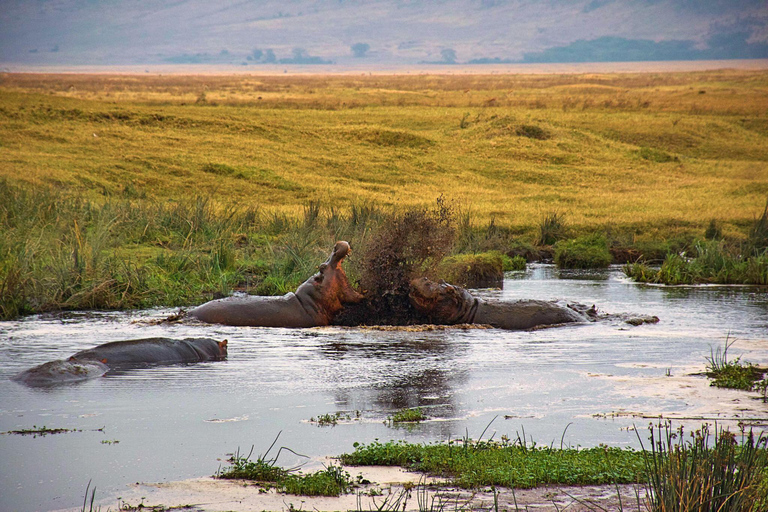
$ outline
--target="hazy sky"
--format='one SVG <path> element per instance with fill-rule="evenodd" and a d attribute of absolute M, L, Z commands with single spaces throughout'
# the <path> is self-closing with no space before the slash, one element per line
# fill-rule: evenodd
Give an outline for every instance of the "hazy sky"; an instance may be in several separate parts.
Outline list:
<path fill-rule="evenodd" d="M 267 63 L 356 65 L 483 62 L 700 59 L 705 58 L 768 58 L 768 2 L 764 0 L 441 0 L 431 1 L 387 0 L 290 0 L 236 1 L 182 0 L 173 1 L 65 0 L 0 0 L 0 59 L 1 63 L 89 65 L 170 63 L 224 63 L 253 66 Z"/>

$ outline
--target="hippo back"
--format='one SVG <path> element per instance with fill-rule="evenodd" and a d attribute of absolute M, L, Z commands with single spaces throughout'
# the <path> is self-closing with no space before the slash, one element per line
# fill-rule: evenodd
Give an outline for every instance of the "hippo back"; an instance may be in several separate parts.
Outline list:
<path fill-rule="evenodd" d="M 134 365 L 162 363 L 166 364 L 196 362 L 223 359 L 226 355 L 226 341 L 222 342 L 207 338 L 190 338 L 178 340 L 163 338 L 147 338 L 113 342 L 100 345 L 94 348 L 76 353 L 70 359 L 80 361 L 98 361 L 106 364 L 111 368 Z"/>
<path fill-rule="evenodd" d="M 478 308 L 474 318 L 474 322 L 491 325 L 498 328 L 514 330 L 524 330 L 587 321 L 587 317 L 567 307 L 561 306 L 553 302 L 537 300 L 523 300 L 514 302 L 488 301 L 479 301 Z"/>

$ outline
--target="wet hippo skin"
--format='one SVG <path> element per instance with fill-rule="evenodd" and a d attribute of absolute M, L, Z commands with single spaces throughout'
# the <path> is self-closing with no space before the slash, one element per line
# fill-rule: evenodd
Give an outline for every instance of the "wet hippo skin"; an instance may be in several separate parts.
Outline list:
<path fill-rule="evenodd" d="M 288 293 L 280 297 L 262 296 L 229 297 L 208 302 L 190 311 L 189 316 L 204 322 L 238 326 L 289 327 L 308 327 L 328 325 L 336 314 L 343 308 L 343 303 L 352 303 L 361 301 L 364 297 L 351 287 L 341 264 L 345 257 L 351 252 L 349 244 L 344 241 L 338 241 L 327 261 L 319 266 L 319 271 L 298 287 L 295 293 Z"/>
<path fill-rule="evenodd" d="M 463 288 L 443 282 L 434 282 L 425 277 L 411 280 L 411 289 L 409 298 L 416 310 L 425 315 L 434 323 L 450 325 L 468 323 L 485 324 L 504 329 L 515 330 L 524 330 L 556 325 L 588 321 L 589 317 L 568 307 L 564 307 L 552 302 L 536 300 L 524 300 L 512 302 L 488 301 L 476 298 Z"/>
<path fill-rule="evenodd" d="M 86 380 L 100 377 L 112 369 L 120 369 L 155 364 L 172 364 L 222 360 L 227 356 L 227 339 L 221 342 L 208 338 L 189 338 L 180 340 L 165 338 L 147 338 L 141 339 L 111 342 L 86 350 L 78 352 L 66 360 L 51 361 L 17 374 L 11 379 L 29 386 L 46 386 Z"/>

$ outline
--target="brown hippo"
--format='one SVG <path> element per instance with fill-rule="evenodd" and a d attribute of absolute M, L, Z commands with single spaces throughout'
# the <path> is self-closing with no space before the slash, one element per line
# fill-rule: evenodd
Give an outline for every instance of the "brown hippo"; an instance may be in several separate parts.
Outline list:
<path fill-rule="evenodd" d="M 148 338 L 106 343 L 90 349 L 78 352 L 66 360 L 51 361 L 20 373 L 11 379 L 30 386 L 45 386 L 86 380 L 102 376 L 110 370 L 157 364 L 171 364 L 221 360 L 227 356 L 227 340 L 219 342 L 208 338 L 190 338 L 179 340 L 163 338 Z"/>
<path fill-rule="evenodd" d="M 345 241 L 338 241 L 327 261 L 319 266 L 319 271 L 298 287 L 295 293 L 288 293 L 280 297 L 262 296 L 249 296 L 231 297 L 210 301 L 190 311 L 189 316 L 204 322 L 238 326 L 291 327 L 308 327 L 328 325 L 336 314 L 343 308 L 343 303 L 354 303 L 363 300 L 363 295 L 352 289 L 341 265 L 342 261 L 351 251 L 349 244 Z"/>
<path fill-rule="evenodd" d="M 585 321 L 589 320 L 588 312 L 583 314 L 567 307 L 563 307 L 551 302 L 536 300 L 524 300 L 513 302 L 487 301 L 473 297 L 465 288 L 451 285 L 442 281 L 437 283 L 426 278 L 418 278 L 411 281 L 410 301 L 417 311 L 427 316 L 433 323 L 444 324 L 457 324 L 468 323 L 485 324 L 504 329 L 523 330 Z"/>

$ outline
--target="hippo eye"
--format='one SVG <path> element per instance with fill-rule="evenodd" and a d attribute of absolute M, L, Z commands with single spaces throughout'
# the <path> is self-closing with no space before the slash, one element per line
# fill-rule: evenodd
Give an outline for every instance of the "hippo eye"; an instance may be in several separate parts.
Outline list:
<path fill-rule="evenodd" d="M 320 273 L 315 276 L 315 281 L 318 282 L 322 282 L 324 278 L 324 275 Z"/>

